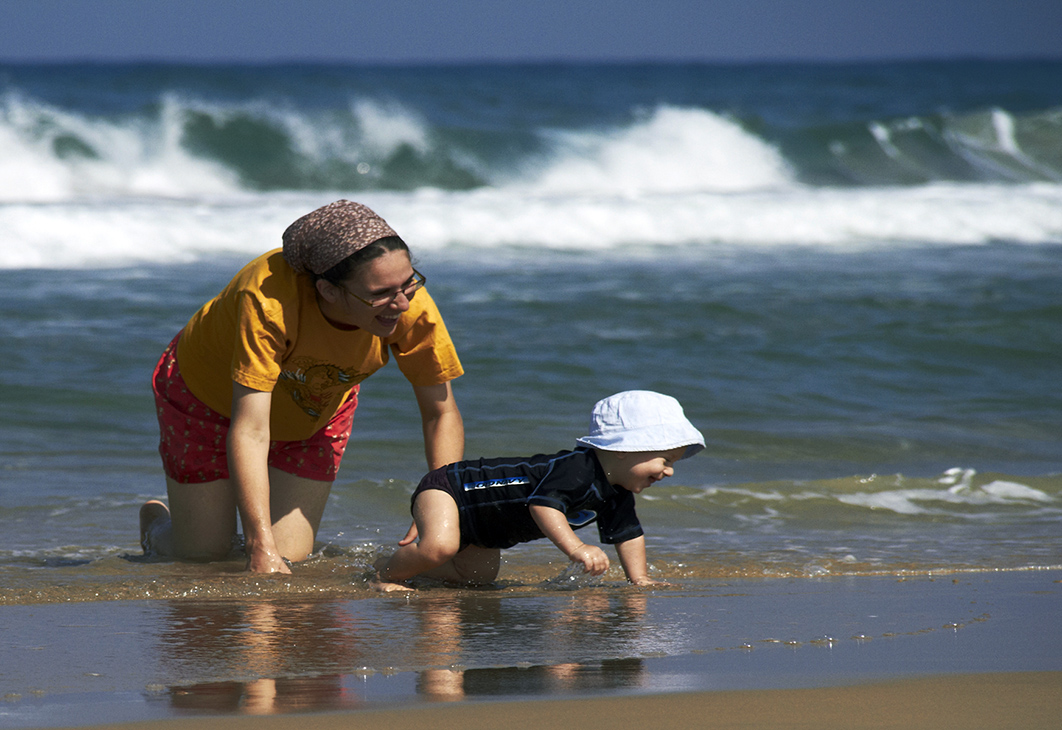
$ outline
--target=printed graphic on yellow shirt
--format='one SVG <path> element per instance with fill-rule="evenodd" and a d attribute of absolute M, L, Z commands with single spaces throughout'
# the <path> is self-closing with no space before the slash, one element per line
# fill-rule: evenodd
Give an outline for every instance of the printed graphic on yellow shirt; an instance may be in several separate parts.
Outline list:
<path fill-rule="evenodd" d="M 352 368 L 345 369 L 331 364 L 314 361 L 309 358 L 293 358 L 280 373 L 276 388 L 289 394 L 295 404 L 303 411 L 315 419 L 334 412 L 344 396 L 355 385 L 368 376 Z"/>

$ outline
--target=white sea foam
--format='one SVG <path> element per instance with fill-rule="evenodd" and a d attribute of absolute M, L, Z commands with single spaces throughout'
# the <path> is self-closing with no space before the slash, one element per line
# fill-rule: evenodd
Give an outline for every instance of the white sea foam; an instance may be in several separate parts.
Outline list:
<path fill-rule="evenodd" d="M 396 104 L 364 99 L 352 101 L 348 114 L 312 114 L 259 101 L 220 104 L 170 93 L 161 95 L 157 113 L 115 118 L 82 116 L 10 91 L 0 97 L 0 203 L 66 202 L 148 196 L 196 201 L 240 194 L 246 190 L 237 171 L 199 151 L 190 150 L 186 137 L 191 119 L 206 119 L 218 129 L 238 119 L 253 120 L 279 132 L 295 156 L 324 169 L 337 162 L 364 171 L 405 145 L 421 155 L 429 152 L 432 144 L 427 124 L 413 111 Z"/>
<path fill-rule="evenodd" d="M 403 145 L 407 145 L 419 153 L 427 153 L 431 146 L 428 125 L 412 111 L 395 103 L 385 104 L 369 99 L 355 101 L 351 109 L 353 115 L 362 134 L 364 144 L 378 156 L 385 157 Z"/>
<path fill-rule="evenodd" d="M 148 125 L 145 121 L 87 119 L 40 102 L 27 100 L 16 94 L 8 94 L 0 102 L 0 203 L 49 202 L 71 202 L 141 196 L 193 199 L 239 192 L 237 177 L 217 162 L 193 156 L 183 148 L 181 141 L 184 107 L 170 96 L 164 99 L 157 119 Z M 76 140 L 77 154 L 64 154 L 60 150 L 72 140 Z"/>
<path fill-rule="evenodd" d="M 553 134 L 554 156 L 529 171 L 529 179 L 523 185 L 540 194 L 599 195 L 603 194 L 636 195 L 668 193 L 731 192 L 792 187 L 794 176 L 781 154 L 772 146 L 744 130 L 736 122 L 708 111 L 664 106 L 630 126 L 614 130 L 591 132 L 558 132 Z"/>
<path fill-rule="evenodd" d="M 627 196 L 594 194 L 558 196 L 494 189 L 460 193 L 440 193 L 391 199 L 387 202 L 414 239 L 435 248 L 456 245 L 486 246 L 523 245 L 563 249 L 605 249 L 626 245 L 728 244 L 737 247 L 814 246 L 845 250 L 896 244 L 981 244 L 1000 240 L 1021 243 L 1062 243 L 1062 186 L 1044 184 L 1004 188 L 976 185 L 939 184 L 915 188 L 796 189 L 719 194 L 708 192 Z"/>
<path fill-rule="evenodd" d="M 233 110 L 167 97 L 153 126 L 87 120 L 7 95 L 0 111 L 0 268 L 109 266 L 137 262 L 187 261 L 217 254 L 253 255 L 279 244 L 282 230 L 301 213 L 340 197 L 356 198 L 375 208 L 418 250 L 531 248 L 606 251 L 628 246 L 643 250 L 687 246 L 721 249 L 812 247 L 841 251 L 912 245 L 974 245 L 1000 241 L 1030 244 L 1062 244 L 1062 185 L 1048 182 L 1020 184 L 940 183 L 919 186 L 824 188 L 798 184 L 777 150 L 724 117 L 701 111 L 662 107 L 624 129 L 556 134 L 556 146 L 521 174 L 472 191 L 353 192 L 261 193 L 241 189 L 234 173 L 217 162 L 190 155 L 180 143 L 181 117 L 193 109 L 220 122 Z M 283 109 L 261 111 L 283 127 L 301 155 L 334 157 L 339 148 L 355 162 L 360 154 L 380 154 L 404 144 L 421 151 L 432 143 L 426 127 L 404 109 L 363 103 L 352 105 L 360 136 L 354 147 L 343 131 Z M 76 137 L 94 153 L 60 158 L 53 149 L 63 134 Z"/>
<path fill-rule="evenodd" d="M 922 488 L 889 490 L 841 495 L 837 497 L 838 501 L 849 505 L 884 510 L 907 515 L 930 514 L 957 514 L 955 507 L 971 508 L 1001 506 L 1027 506 L 1032 503 L 1045 504 L 1056 502 L 1054 498 L 1042 491 L 1019 483 L 1006 481 L 994 481 L 978 486 L 966 483 L 960 490 L 955 487 L 943 490 Z"/>
<path fill-rule="evenodd" d="M 308 209 L 306 205 L 294 206 L 253 204 L 197 205 L 184 201 L 138 199 L 118 202 L 66 204 L 28 204 L 0 206 L 0 268 L 73 268 L 129 264 L 139 262 L 175 263 L 192 261 L 217 254 L 241 254 L 250 256 L 280 245 L 280 234 L 289 223 Z"/>
<path fill-rule="evenodd" d="M 1003 501 L 1031 501 L 1047 503 L 1056 501 L 1051 496 L 1041 491 L 1019 483 L 1001 480 L 996 480 L 982 486 L 981 491 L 990 496 Z"/>
<path fill-rule="evenodd" d="M 833 514 L 829 506 L 841 505 L 908 516 L 939 516 L 987 522 L 1013 510 L 1044 515 L 1058 513 L 1058 498 L 1042 490 L 1015 481 L 978 479 L 976 469 L 951 469 L 937 480 L 938 488 L 925 479 L 907 479 L 899 475 L 886 478 L 859 479 L 860 484 L 881 484 L 878 490 L 848 491 L 843 480 L 835 484 L 794 485 L 790 488 L 706 487 L 698 492 L 671 494 L 670 500 L 689 504 L 691 500 L 707 500 L 710 505 L 697 508 L 717 514 L 735 506 L 739 511 L 732 515 L 735 520 L 755 522 L 765 517 L 773 518 L 783 514 L 806 513 L 810 504 L 817 515 Z"/>
<path fill-rule="evenodd" d="M 0 203 L 0 268 L 105 266 L 134 262 L 186 261 L 215 254 L 253 255 L 279 244 L 282 230 L 299 215 L 339 197 L 355 197 L 380 212 L 419 251 L 440 251 L 455 247 L 494 249 L 517 247 L 562 250 L 608 250 L 630 246 L 641 250 L 686 246 L 723 250 L 812 247 L 842 252 L 895 246 L 981 244 L 999 241 L 1033 244 L 1062 244 L 1062 186 L 1039 185 L 999 190 L 981 186 L 942 185 L 888 190 L 844 189 L 805 189 L 720 195 L 708 193 L 643 196 L 543 196 L 496 189 L 465 192 L 375 193 L 355 196 L 345 192 L 274 195 L 235 194 L 197 201 L 145 197 L 57 203 Z"/>

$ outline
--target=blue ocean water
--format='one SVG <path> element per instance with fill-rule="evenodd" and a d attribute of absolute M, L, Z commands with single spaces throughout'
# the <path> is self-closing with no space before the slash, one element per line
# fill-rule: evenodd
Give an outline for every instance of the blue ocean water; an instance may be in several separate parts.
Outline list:
<path fill-rule="evenodd" d="M 1032 61 L 808 65 L 490 66 L 418 68 L 315 66 L 0 66 L 0 574 L 6 603 L 247 594 L 248 585 L 177 566 L 139 561 L 135 511 L 143 499 L 163 493 L 148 375 L 161 349 L 194 311 L 249 258 L 279 245 L 280 233 L 297 216 L 341 196 L 375 208 L 407 239 L 457 343 L 468 374 L 455 383 L 473 456 L 567 449 L 584 430 L 594 401 L 620 389 L 649 388 L 675 395 L 708 438 L 708 449 L 640 501 L 658 575 L 693 582 L 724 576 L 807 576 L 1046 568 L 1062 566 L 1062 394 L 1062 62 Z M 360 592 L 371 557 L 394 544 L 408 522 L 408 495 L 424 467 L 415 404 L 398 372 L 384 371 L 365 384 L 355 434 L 321 531 L 322 553 L 285 591 Z M 515 585 L 550 585 L 565 569 L 551 545 L 514 550 L 501 579 Z"/>

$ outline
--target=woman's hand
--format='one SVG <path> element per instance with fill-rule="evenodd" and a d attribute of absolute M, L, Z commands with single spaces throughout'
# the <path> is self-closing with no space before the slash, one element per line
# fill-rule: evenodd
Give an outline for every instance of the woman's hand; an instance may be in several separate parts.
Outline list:
<path fill-rule="evenodd" d="M 275 550 L 261 549 L 249 549 L 248 553 L 247 570 L 257 573 L 272 573 L 291 574 L 291 570 L 288 564 Z"/>

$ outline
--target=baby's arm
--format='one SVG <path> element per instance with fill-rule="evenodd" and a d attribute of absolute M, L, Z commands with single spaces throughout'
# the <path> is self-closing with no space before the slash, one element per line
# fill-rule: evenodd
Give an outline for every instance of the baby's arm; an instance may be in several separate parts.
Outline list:
<path fill-rule="evenodd" d="M 583 543 L 571 528 L 564 513 L 559 510 L 541 505 L 530 505 L 529 508 L 533 518 L 543 533 L 547 537 L 574 562 L 582 563 L 586 572 L 596 576 L 604 573 L 609 567 L 608 557 L 601 548 Z"/>
<path fill-rule="evenodd" d="M 621 564 L 629 582 L 635 585 L 666 585 L 666 583 L 652 580 L 648 574 L 644 535 L 639 537 L 615 544 Z"/>

